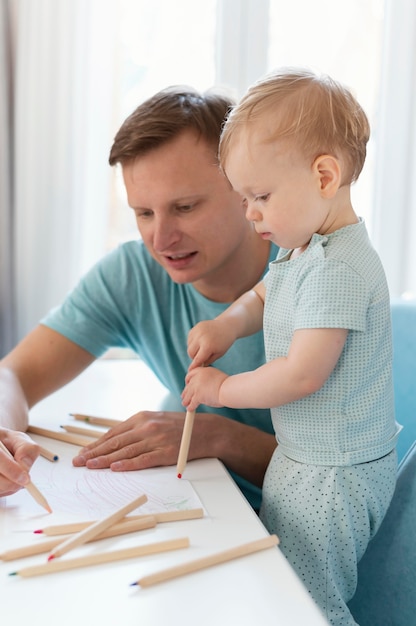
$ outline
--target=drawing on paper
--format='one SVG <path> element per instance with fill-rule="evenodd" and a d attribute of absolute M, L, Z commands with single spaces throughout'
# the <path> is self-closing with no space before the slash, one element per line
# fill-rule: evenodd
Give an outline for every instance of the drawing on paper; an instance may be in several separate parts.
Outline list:
<path fill-rule="evenodd" d="M 40 458 L 31 471 L 32 480 L 46 497 L 54 513 L 62 514 L 69 518 L 96 519 L 107 515 L 144 492 L 149 500 L 134 513 L 145 514 L 203 507 L 190 482 L 176 477 L 175 468 L 159 468 L 127 472 L 114 472 L 109 469 L 92 470 L 84 468 L 75 468 L 65 460 L 53 464 Z M 26 513 L 39 512 L 36 503 L 23 491 L 13 496 L 13 505 L 17 505 Z"/>

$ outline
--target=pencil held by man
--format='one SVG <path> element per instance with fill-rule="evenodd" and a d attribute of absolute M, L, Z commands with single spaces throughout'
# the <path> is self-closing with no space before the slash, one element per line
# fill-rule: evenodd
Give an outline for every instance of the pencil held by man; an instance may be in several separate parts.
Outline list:
<path fill-rule="evenodd" d="M 32 482 L 30 478 L 21 484 L 30 494 L 35 500 L 39 504 L 49 513 L 52 513 L 52 509 L 46 499 L 36 486 Z M 9 458 L 13 458 L 12 454 L 0 440 L 0 448 Z M 28 479 L 24 473 L 22 476 L 23 479 Z"/>

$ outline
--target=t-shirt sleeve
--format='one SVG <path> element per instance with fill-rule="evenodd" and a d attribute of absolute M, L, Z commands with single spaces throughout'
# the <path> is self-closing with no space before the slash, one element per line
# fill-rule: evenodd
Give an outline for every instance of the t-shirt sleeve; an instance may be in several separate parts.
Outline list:
<path fill-rule="evenodd" d="M 124 249 L 120 247 L 103 258 L 80 280 L 78 284 L 68 295 L 60 306 L 52 310 L 42 319 L 41 323 L 55 330 L 80 346 L 98 358 L 110 347 L 127 347 L 126 338 L 129 334 L 129 327 L 132 318 L 127 314 L 132 295 L 129 286 L 133 286 L 133 281 L 129 282 L 129 261 Z"/>
<path fill-rule="evenodd" d="M 299 280 L 296 295 L 295 329 L 310 328 L 343 328 L 351 330 L 366 331 L 367 315 L 370 298 L 370 291 L 362 276 L 345 262 L 325 259 L 306 268 L 304 274 Z"/>

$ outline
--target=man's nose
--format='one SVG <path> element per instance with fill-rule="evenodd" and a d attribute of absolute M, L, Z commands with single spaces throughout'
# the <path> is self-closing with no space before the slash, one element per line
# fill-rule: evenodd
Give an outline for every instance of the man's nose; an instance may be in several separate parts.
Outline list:
<path fill-rule="evenodd" d="M 179 232 L 176 220 L 172 218 L 164 217 L 156 219 L 154 223 L 153 240 L 153 246 L 156 251 L 161 252 L 167 250 L 179 240 Z"/>

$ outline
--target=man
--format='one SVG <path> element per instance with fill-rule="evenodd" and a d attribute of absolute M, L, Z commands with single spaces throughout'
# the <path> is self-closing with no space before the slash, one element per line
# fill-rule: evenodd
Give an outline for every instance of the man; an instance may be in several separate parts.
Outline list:
<path fill-rule="evenodd" d="M 234 192 L 218 166 L 217 152 L 221 128 L 232 103 L 226 96 L 212 92 L 202 95 L 190 88 L 172 87 L 158 93 L 139 106 L 124 122 L 114 140 L 109 159 L 111 165 L 121 164 L 128 201 L 134 212 L 142 240 L 125 243 L 105 257 L 87 274 L 59 308 L 51 312 L 0 364 L 0 438 L 15 457 L 13 461 L 0 451 L 0 495 L 12 494 L 29 480 L 28 473 L 40 450 L 24 433 L 28 423 L 28 411 L 36 403 L 74 378 L 110 347 L 130 347 L 147 363 L 177 400 L 175 410 L 155 413 L 141 411 L 113 429 L 74 459 L 74 464 L 95 468 L 111 467 L 114 471 L 133 470 L 176 463 L 184 420 L 180 397 L 190 360 L 186 351 L 188 332 L 199 320 L 213 318 L 261 278 L 278 250 L 259 237 L 245 217 L 245 210 L 240 196 Z M 254 508 L 259 508 L 261 486 L 265 470 L 276 444 L 268 410 L 215 410 L 202 406 L 197 414 L 188 458 L 219 457 L 233 474 Z M 264 361 L 263 336 L 259 334 L 235 343 L 235 348 L 217 364 L 230 374 L 258 366 Z"/>

